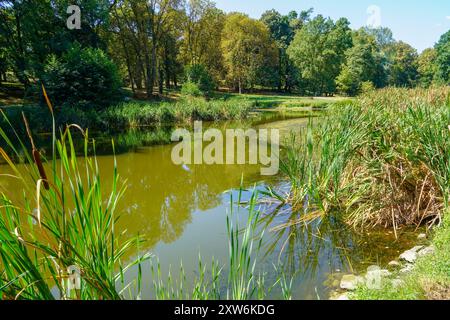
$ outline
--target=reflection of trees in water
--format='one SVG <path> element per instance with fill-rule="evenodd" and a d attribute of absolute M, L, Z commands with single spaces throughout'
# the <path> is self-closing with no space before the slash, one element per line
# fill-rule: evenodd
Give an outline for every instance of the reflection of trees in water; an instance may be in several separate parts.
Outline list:
<path fill-rule="evenodd" d="M 229 189 L 239 187 L 241 177 L 244 172 L 246 182 L 255 181 L 259 175 L 259 168 L 255 166 L 237 166 L 232 165 L 222 166 L 214 165 L 210 166 L 204 165 L 180 166 L 174 165 L 171 160 L 171 146 L 157 146 L 149 148 L 141 149 L 138 152 L 125 154 L 117 156 L 119 174 L 126 180 L 127 190 L 118 208 L 122 215 L 119 225 L 131 235 L 139 233 L 144 235 L 147 241 L 146 247 L 150 248 L 162 241 L 166 243 L 173 242 L 181 236 L 186 225 L 192 221 L 192 213 L 196 210 L 204 211 L 217 207 L 222 201 L 222 193 Z M 105 185 L 111 184 L 108 174 L 113 168 L 112 157 L 99 157 L 98 159 Z"/>

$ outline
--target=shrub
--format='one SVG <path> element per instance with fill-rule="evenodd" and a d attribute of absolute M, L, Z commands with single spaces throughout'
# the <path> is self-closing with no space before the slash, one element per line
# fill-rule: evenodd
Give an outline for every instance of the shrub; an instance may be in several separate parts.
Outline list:
<path fill-rule="evenodd" d="M 202 92 L 197 84 L 192 82 L 185 82 L 182 86 L 181 90 L 181 94 L 185 96 L 191 96 L 198 97 L 203 95 L 203 92 Z"/>
<path fill-rule="evenodd" d="M 212 77 L 204 66 L 200 64 L 193 64 L 195 65 L 190 65 L 185 68 L 185 81 L 188 83 L 193 83 L 197 85 L 202 94 L 207 95 L 211 93 L 215 89 L 215 85 L 214 81 Z"/>
<path fill-rule="evenodd" d="M 122 99 L 123 95 L 121 88 L 122 82 L 116 66 L 101 49 L 83 48 L 77 45 L 72 48 L 60 58 L 53 56 L 48 60 L 44 69 L 44 74 L 43 78 L 49 95 L 57 107 L 66 104 L 71 106 L 75 105 L 85 108 L 90 106 L 96 108 L 100 108 L 108 106 Z"/>

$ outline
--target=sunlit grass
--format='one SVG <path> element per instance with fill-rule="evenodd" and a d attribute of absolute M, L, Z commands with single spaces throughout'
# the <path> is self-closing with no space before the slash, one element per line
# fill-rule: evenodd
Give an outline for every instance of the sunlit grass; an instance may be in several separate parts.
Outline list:
<path fill-rule="evenodd" d="M 449 88 L 433 88 L 428 90 L 387 89 L 373 92 L 351 103 L 335 105 L 321 120 L 318 125 L 311 125 L 287 145 L 286 155 L 282 162 L 281 171 L 291 180 L 292 188 L 287 200 L 297 209 L 303 209 L 305 202 L 308 206 L 307 215 L 303 215 L 302 219 L 318 217 L 337 210 L 350 225 L 364 227 L 379 225 L 396 228 L 402 225 L 419 224 L 427 221 L 431 225 L 440 221 L 443 208 L 448 207 L 450 164 L 450 109 L 448 100 Z"/>

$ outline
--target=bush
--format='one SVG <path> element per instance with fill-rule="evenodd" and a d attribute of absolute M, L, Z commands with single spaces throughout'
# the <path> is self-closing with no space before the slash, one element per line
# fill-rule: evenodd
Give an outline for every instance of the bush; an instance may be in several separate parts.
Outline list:
<path fill-rule="evenodd" d="M 214 81 L 212 77 L 204 66 L 200 64 L 193 64 L 195 65 L 190 65 L 185 68 L 185 79 L 186 83 L 193 83 L 197 85 L 202 94 L 207 95 L 211 93 L 215 89 L 215 85 Z"/>
<path fill-rule="evenodd" d="M 202 92 L 197 84 L 192 82 L 185 82 L 182 86 L 181 90 L 181 94 L 185 96 L 191 96 L 198 97 L 203 95 L 203 92 Z"/>
<path fill-rule="evenodd" d="M 98 109 L 116 103 L 124 97 L 121 89 L 122 83 L 116 66 L 106 55 L 102 50 L 90 48 L 82 48 L 78 45 L 73 47 L 65 54 L 59 58 L 53 56 L 48 60 L 44 69 L 44 74 L 43 78 L 48 94 L 56 106 L 61 106 L 64 104 L 72 106 L 76 105 L 82 108 L 91 107 Z"/>
<path fill-rule="evenodd" d="M 375 90 L 375 88 L 374 84 L 370 81 L 366 81 L 361 83 L 361 88 L 360 90 L 362 94 L 370 93 L 371 92 Z"/>

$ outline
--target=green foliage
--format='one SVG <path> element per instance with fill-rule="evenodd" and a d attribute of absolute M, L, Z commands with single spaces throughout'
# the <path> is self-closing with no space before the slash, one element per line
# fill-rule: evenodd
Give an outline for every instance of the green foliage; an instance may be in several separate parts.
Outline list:
<path fill-rule="evenodd" d="M 446 84 L 450 84 L 450 31 L 443 34 L 438 42 L 435 46 L 437 58 L 436 62 L 437 66 L 437 76 L 439 80 Z"/>
<path fill-rule="evenodd" d="M 187 97 L 175 103 L 152 103 L 136 102 L 126 103 L 108 108 L 102 115 L 105 123 L 113 127 L 122 128 L 144 126 L 160 124 L 183 123 L 189 122 L 193 120 L 200 120 L 211 121 L 224 120 L 243 119 L 247 117 L 254 104 L 253 102 L 246 100 L 238 100 L 230 99 L 225 101 L 221 100 L 213 100 L 207 101 L 202 98 Z"/>
<path fill-rule="evenodd" d="M 270 10 L 263 13 L 260 20 L 268 27 L 272 38 L 275 42 L 278 48 L 279 53 L 278 66 L 271 68 L 267 68 L 267 73 L 264 78 L 266 79 L 270 79 L 269 83 L 264 85 L 277 87 L 280 91 L 283 87 L 285 91 L 289 91 L 298 84 L 298 74 L 297 70 L 287 54 L 287 49 L 294 38 L 295 32 L 301 29 L 306 22 L 309 21 L 313 10 L 310 9 L 299 14 L 293 10 L 287 15 L 282 15 L 278 12 L 274 10 Z"/>
<path fill-rule="evenodd" d="M 375 39 L 368 35 L 362 29 L 354 34 L 353 41 L 353 47 L 346 51 L 346 61 L 339 76 L 338 76 L 336 80 L 338 90 L 350 96 L 356 95 L 363 91 L 362 86 L 364 82 L 371 82 L 372 84 L 380 82 L 378 70 L 379 54 Z"/>
<path fill-rule="evenodd" d="M 374 85 L 371 81 L 364 81 L 366 82 L 362 82 L 361 87 L 361 92 L 362 94 L 366 94 L 371 92 L 375 90 L 376 89 Z"/>
<path fill-rule="evenodd" d="M 421 86 L 426 88 L 436 81 L 438 77 L 437 72 L 438 71 L 436 62 L 437 58 L 437 53 L 435 49 L 430 48 L 423 51 L 420 55 L 418 59 L 419 82 Z"/>
<path fill-rule="evenodd" d="M 0 148 L 2 158 L 6 161 L 15 176 L 23 185 L 23 202 L 12 202 L 7 193 L 2 195 L 0 202 L 0 240 L 2 248 L 0 258 L 2 269 L 0 276 L 0 294 L 3 299 L 44 299 L 51 300 L 55 299 L 54 292 L 62 299 L 79 299 L 83 300 L 102 299 L 121 299 L 122 295 L 117 286 L 127 269 L 133 265 L 145 260 L 148 255 L 124 265 L 120 262 L 134 246 L 139 245 L 140 239 L 133 237 L 126 239 L 118 237 L 115 233 L 115 224 L 120 216 L 116 212 L 116 206 L 124 191 L 124 187 L 119 180 L 116 167 L 111 173 L 113 182 L 109 191 L 102 187 L 96 158 L 86 154 L 90 144 L 87 134 L 84 141 L 84 156 L 78 162 L 69 126 L 58 138 L 53 134 L 53 152 L 49 163 L 42 160 L 32 141 L 32 152 L 24 145 L 29 145 L 16 137 L 18 144 L 13 144 L 4 130 L 0 128 L 0 137 L 12 150 L 10 156 Z M 81 276 L 81 287 L 76 290 L 68 290 L 68 279 L 71 267 L 77 267 Z M 17 165 L 9 159 L 22 159 L 26 166 L 19 170 Z M 7 124 L 12 126 L 6 117 Z"/>
<path fill-rule="evenodd" d="M 401 41 L 399 41 L 388 46 L 386 50 L 389 57 L 390 66 L 389 67 L 389 83 L 391 86 L 404 87 L 414 87 L 416 83 L 418 75 L 417 66 L 417 61 L 418 57 L 417 50 L 405 43 Z"/>
<path fill-rule="evenodd" d="M 211 76 L 203 65 L 200 64 L 190 65 L 185 68 L 185 82 L 189 85 L 186 89 L 184 84 L 182 88 L 182 93 L 190 95 L 188 91 L 194 89 L 192 84 L 195 84 L 200 92 L 200 94 L 190 94 L 195 96 L 203 94 L 203 95 L 207 95 L 211 93 L 215 88 L 215 84 Z"/>
<path fill-rule="evenodd" d="M 367 34 L 373 37 L 374 37 L 375 40 L 378 46 L 382 49 L 395 42 L 392 31 L 388 28 L 384 27 L 379 27 L 375 28 L 371 27 L 364 27 L 362 30 Z"/>
<path fill-rule="evenodd" d="M 316 18 L 305 24 L 303 28 L 297 32 L 294 39 L 288 49 L 288 54 L 299 70 L 302 78 L 306 81 L 306 85 L 310 93 L 318 95 L 325 94 L 331 94 L 335 92 L 335 79 L 339 74 L 341 70 L 341 66 L 345 59 L 344 52 L 352 46 L 351 33 L 348 20 L 344 19 L 340 19 L 334 23 L 330 18 L 326 19 L 319 14 Z"/>
<path fill-rule="evenodd" d="M 224 27 L 221 45 L 224 58 L 225 66 L 228 72 L 228 81 L 230 86 L 242 92 L 243 89 L 248 88 L 253 89 L 257 84 L 261 83 L 261 68 L 276 65 L 278 58 L 278 54 L 275 45 L 270 36 L 269 31 L 265 24 L 260 21 L 249 18 L 248 16 L 240 13 L 232 13 L 227 16 Z"/>
<path fill-rule="evenodd" d="M 286 145 L 286 158 L 282 162 L 281 170 L 290 180 L 293 187 L 286 200 L 300 210 L 308 200 L 312 218 L 336 212 L 350 225 L 363 227 L 377 225 L 397 227 L 404 225 L 417 224 L 427 221 L 437 223 L 442 215 L 442 208 L 449 209 L 450 163 L 450 137 L 448 129 L 449 118 L 448 101 L 449 91 L 447 87 L 429 89 L 387 89 L 376 91 L 372 90 L 352 103 L 345 105 L 337 105 L 330 109 L 320 123 L 307 128 Z"/>
<path fill-rule="evenodd" d="M 74 43 L 78 43 L 85 47 L 104 48 L 105 43 L 104 38 L 100 37 L 100 33 L 106 31 L 110 5 L 108 0 L 88 0 L 76 1 L 83 13 L 81 16 L 82 30 L 70 30 L 66 27 L 67 7 L 73 3 L 67 0 L 0 1 L 0 43 L 4 38 L 6 42 L 1 44 L 5 49 L 12 70 L 20 82 L 27 87 L 31 85 L 34 79 L 41 77 L 45 62 L 51 54 L 59 57 L 71 47 Z"/>
<path fill-rule="evenodd" d="M 49 95 L 55 102 L 56 107 L 64 104 L 71 105 L 75 105 L 84 108 L 92 107 L 97 108 L 108 106 L 122 99 L 123 95 L 121 88 L 122 83 L 117 68 L 114 64 L 105 54 L 102 50 L 87 48 L 83 49 L 78 45 L 73 47 L 60 58 L 53 56 L 46 64 L 43 79 Z"/>
<path fill-rule="evenodd" d="M 187 81 L 182 85 L 181 92 L 182 95 L 185 96 L 199 97 L 204 95 L 204 93 L 200 89 L 197 83 L 191 82 L 192 81 Z"/>

